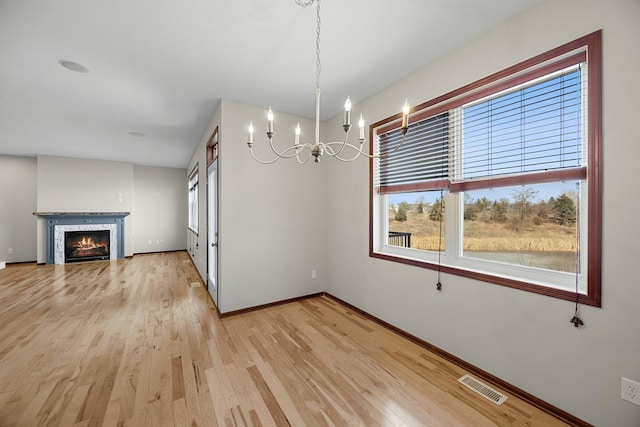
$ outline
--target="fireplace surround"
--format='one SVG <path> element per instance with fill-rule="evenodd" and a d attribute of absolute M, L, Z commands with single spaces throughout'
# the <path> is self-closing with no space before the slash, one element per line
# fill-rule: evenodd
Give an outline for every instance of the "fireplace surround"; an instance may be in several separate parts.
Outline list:
<path fill-rule="evenodd" d="M 130 212 L 35 212 L 34 215 L 45 219 L 45 252 L 47 264 L 65 264 L 65 233 L 83 231 L 90 233 L 100 231 L 109 231 L 109 255 L 96 258 L 113 260 L 124 257 L 124 219 Z"/>
<path fill-rule="evenodd" d="M 111 241 L 110 236 L 112 230 L 80 230 L 76 231 L 64 231 L 64 257 L 65 263 L 86 261 L 95 260 L 110 260 Z"/>

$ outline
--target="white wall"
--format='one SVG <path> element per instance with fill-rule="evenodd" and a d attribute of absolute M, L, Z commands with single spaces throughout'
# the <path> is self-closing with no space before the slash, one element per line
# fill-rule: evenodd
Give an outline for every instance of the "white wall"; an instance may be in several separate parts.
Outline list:
<path fill-rule="evenodd" d="M 45 156 L 39 156 L 37 164 L 37 188 L 34 192 L 37 202 L 37 212 L 131 212 L 125 219 L 125 256 L 131 256 L 136 253 L 177 250 L 185 249 L 186 243 L 184 231 L 187 223 L 186 216 L 186 171 L 182 169 L 140 166 L 125 162 Z M 38 246 L 37 262 L 45 262 L 43 221 L 39 219 L 37 236 Z"/>
<path fill-rule="evenodd" d="M 187 187 L 185 179 L 186 169 L 154 167 L 134 165 L 133 174 L 133 188 L 134 194 L 132 220 L 133 226 L 133 253 L 142 253 L 181 250 L 186 250 L 186 240 L 185 231 L 187 223 Z"/>
<path fill-rule="evenodd" d="M 47 156 L 38 156 L 37 190 L 37 211 L 42 212 L 132 212 L 133 206 L 133 164 L 122 162 Z M 133 240 L 132 219 L 130 215 L 125 218 L 125 256 L 131 256 L 133 252 Z M 43 220 L 39 220 L 40 225 L 38 229 L 38 262 L 46 262 L 42 229 Z"/>
<path fill-rule="evenodd" d="M 215 125 L 219 124 L 220 155 L 219 160 L 220 199 L 219 220 L 219 308 L 223 313 L 272 302 L 320 292 L 325 289 L 325 236 L 324 206 L 325 198 L 324 165 L 309 163 L 303 166 L 292 160 L 278 162 L 274 165 L 262 165 L 252 159 L 247 146 L 247 126 L 251 120 L 257 129 L 255 139 L 255 153 L 268 157 L 266 149 L 267 139 L 261 129 L 266 129 L 266 115 L 264 109 L 223 100 L 216 116 L 189 166 L 188 170 L 200 161 L 200 182 L 206 182 L 204 171 L 204 145 Z M 293 142 L 293 129 L 298 121 L 303 129 L 302 141 L 314 134 L 312 121 L 275 112 L 276 144 L 289 145 Z M 204 223 L 200 220 L 200 252 L 194 258 L 203 278 L 206 272 L 206 263 L 199 260 L 206 255 Z M 317 279 L 311 279 L 311 270 L 317 270 Z M 201 208 L 207 200 L 200 197 Z M 205 191 L 205 186 L 200 186 L 201 193 Z"/>
<path fill-rule="evenodd" d="M 1 155 L 0 160 L 0 259 L 10 262 L 37 261 L 41 263 L 45 262 L 43 220 L 38 221 L 32 212 L 79 211 L 128 211 L 132 213 L 125 222 L 125 256 L 135 253 L 180 250 L 186 249 L 185 231 L 187 222 L 185 169 L 139 166 L 128 163 L 44 156 L 38 158 Z M 118 202 L 117 194 L 121 194 L 122 203 Z M 13 248 L 14 254 L 8 254 L 8 248 Z"/>
<path fill-rule="evenodd" d="M 327 228 L 324 219 L 325 189 L 325 165 L 310 162 L 302 166 L 293 160 L 282 160 L 272 165 L 259 164 L 251 158 L 247 145 L 247 125 L 252 120 L 256 129 L 254 151 L 266 158 L 273 158 L 267 150 L 265 109 L 224 101 L 222 107 L 221 171 L 220 179 L 221 189 L 220 219 L 221 257 L 220 298 L 222 309 L 229 311 L 324 291 L 326 277 L 324 236 Z M 293 141 L 293 130 L 298 121 L 303 129 L 300 142 L 311 140 L 314 126 L 312 121 L 275 112 L 275 146 L 290 146 Z M 318 277 L 311 279 L 311 272 L 316 269 Z"/>
<path fill-rule="evenodd" d="M 36 235 L 36 217 L 32 215 L 36 210 L 36 175 L 37 159 L 34 157 L 0 156 L 0 259 L 9 262 L 20 262 L 35 261 L 37 252 Z M 9 253 L 9 248 L 13 248 L 13 254 Z"/>
<path fill-rule="evenodd" d="M 408 96 L 412 104 L 418 104 L 599 29 L 603 29 L 604 204 L 603 209 L 603 308 L 581 307 L 584 328 L 576 329 L 568 322 L 574 312 L 570 302 L 444 274 L 442 292 L 435 291 L 436 275 L 434 271 L 368 258 L 368 220 L 344 221 L 343 212 L 347 205 L 363 219 L 368 213 L 368 162 L 346 165 L 331 162 L 327 177 L 329 188 L 341 190 L 327 193 L 326 216 L 332 227 L 327 228 L 328 291 L 354 305 L 435 345 L 590 423 L 600 426 L 640 426 L 640 408 L 620 399 L 620 376 L 640 381 L 640 324 L 638 304 L 640 292 L 634 266 L 640 255 L 637 245 L 640 235 L 636 214 L 640 209 L 640 194 L 636 183 L 640 178 L 637 160 L 640 156 L 636 125 L 639 111 L 640 87 L 637 82 L 640 59 L 635 47 L 640 37 L 640 2 L 633 0 L 548 0 L 537 7 L 488 33 L 354 107 L 363 111 L 370 124 L 398 112 L 402 100 Z M 327 124 L 327 130 L 337 129 L 341 118 L 337 117 Z M 417 42 L 415 54 L 420 55 L 420 46 Z"/>

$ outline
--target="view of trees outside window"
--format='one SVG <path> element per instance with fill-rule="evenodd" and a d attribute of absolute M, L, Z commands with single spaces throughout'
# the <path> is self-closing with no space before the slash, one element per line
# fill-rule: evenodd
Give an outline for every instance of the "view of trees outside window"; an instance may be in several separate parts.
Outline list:
<path fill-rule="evenodd" d="M 408 193 L 389 195 L 387 199 L 389 201 L 388 226 L 389 233 L 411 233 L 411 248 L 430 251 L 445 250 L 444 227 L 444 206 L 440 198 L 440 191 L 427 191 L 429 192 Z M 394 239 L 389 239 L 389 245 L 404 246 Z M 441 228 L 440 223 L 441 217 L 443 219 Z M 441 232 L 441 239 L 438 238 Z"/>
<path fill-rule="evenodd" d="M 396 194 L 386 197 L 389 205 L 388 226 L 389 232 L 411 233 L 411 248 L 437 252 L 439 243 L 438 234 L 444 227 L 445 201 L 463 198 L 462 256 L 497 262 L 575 273 L 576 267 L 576 237 L 578 217 L 578 188 L 575 181 L 471 191 L 450 196 L 441 201 L 439 191 Z M 443 234 L 441 250 L 445 250 Z M 389 245 L 395 245 L 390 238 Z"/>
<path fill-rule="evenodd" d="M 576 273 L 576 244 L 578 193 L 575 182 L 501 188 L 499 193 L 491 197 L 491 190 L 465 192 L 464 209 L 463 256 L 532 267 Z"/>

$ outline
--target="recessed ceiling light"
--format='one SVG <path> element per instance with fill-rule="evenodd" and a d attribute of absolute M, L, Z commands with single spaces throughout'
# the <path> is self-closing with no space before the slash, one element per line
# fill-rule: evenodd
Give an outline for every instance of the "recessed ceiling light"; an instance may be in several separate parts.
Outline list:
<path fill-rule="evenodd" d="M 65 68 L 71 71 L 77 72 L 80 73 L 88 73 L 89 71 L 86 67 L 78 63 L 72 61 L 66 60 L 59 60 L 58 63 Z"/>
<path fill-rule="evenodd" d="M 146 134 L 141 132 L 135 131 L 129 131 L 128 134 L 135 137 L 145 137 L 146 135 Z"/>

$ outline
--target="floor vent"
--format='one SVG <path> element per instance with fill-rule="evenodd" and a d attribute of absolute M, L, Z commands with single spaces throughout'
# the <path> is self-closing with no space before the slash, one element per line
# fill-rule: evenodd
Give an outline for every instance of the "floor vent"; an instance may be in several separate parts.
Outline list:
<path fill-rule="evenodd" d="M 458 381 L 469 388 L 491 401 L 498 405 L 500 405 L 507 400 L 507 396 L 500 393 L 468 375 L 465 375 L 458 380 Z"/>
<path fill-rule="evenodd" d="M 201 286 L 200 282 L 192 282 L 190 285 L 192 288 L 199 287 Z"/>

